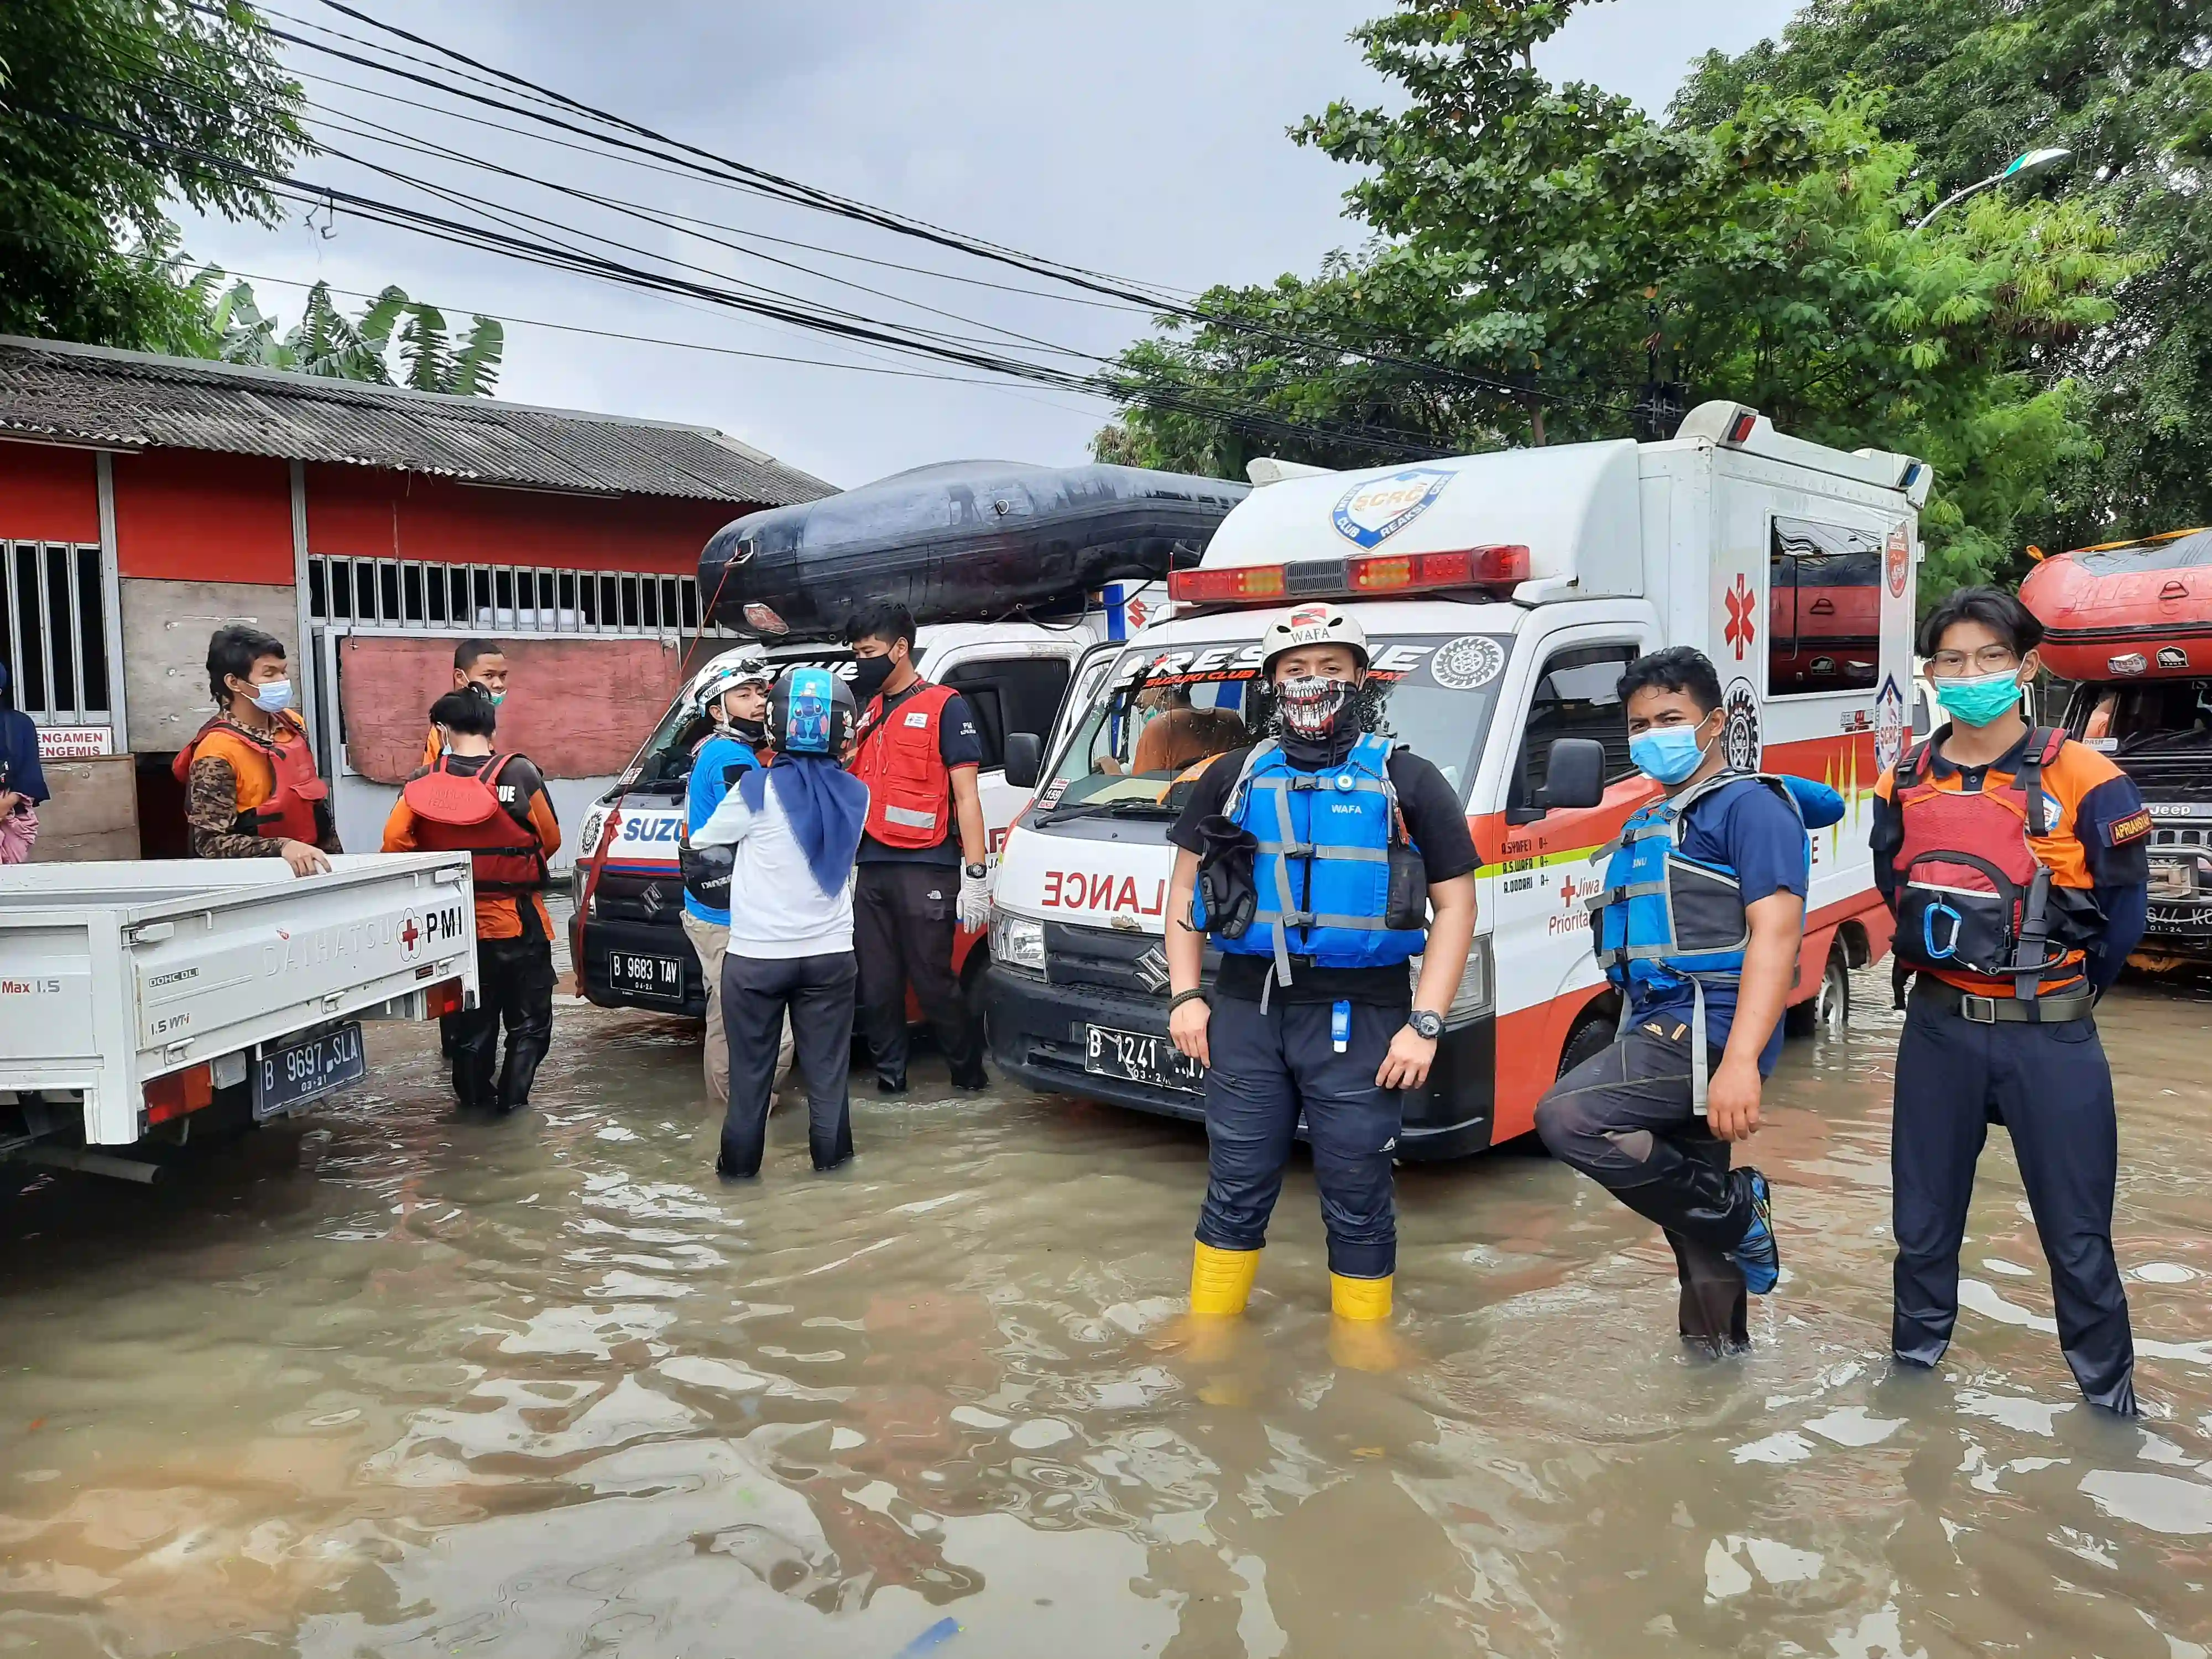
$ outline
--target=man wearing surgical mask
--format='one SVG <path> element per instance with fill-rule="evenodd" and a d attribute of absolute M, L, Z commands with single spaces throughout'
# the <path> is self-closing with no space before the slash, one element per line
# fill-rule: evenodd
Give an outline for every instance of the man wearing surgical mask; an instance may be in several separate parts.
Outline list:
<path fill-rule="evenodd" d="M 2151 820 L 2135 784 L 2110 758 L 2050 728 L 2031 728 L 2021 710 L 2038 672 L 2041 625 L 2016 598 L 1986 586 L 1957 591 L 1929 616 L 1919 637 L 1936 699 L 1950 720 L 1878 781 L 1871 842 L 1877 884 L 1898 917 L 1893 945 L 1904 1025 L 1895 1070 L 1892 1158 L 1894 1261 L 1893 1352 L 1906 1370 L 1931 1368 L 1942 1358 L 1957 1317 L 1960 1256 L 1978 1155 L 1993 1121 L 2007 1131 L 2051 1272 L 2059 1346 L 2085 1398 L 2117 1416 L 2136 1415 L 2129 1313 L 2111 1239 L 2118 1165 L 2114 1085 L 2092 1012 L 2142 935 L 2145 921 Z"/>
<path fill-rule="evenodd" d="M 503 647 L 495 641 L 471 637 L 460 641 L 453 655 L 453 690 L 471 690 L 485 699 L 495 711 L 506 701 L 509 670 Z M 447 748 L 442 733 L 434 725 L 427 734 L 422 765 L 434 768 Z"/>
<path fill-rule="evenodd" d="M 293 690 L 283 642 L 258 629 L 235 624 L 217 630 L 210 639 L 207 663 L 210 690 L 218 711 L 177 757 L 172 769 L 185 790 L 191 854 L 202 858 L 280 856 L 296 876 L 328 872 L 328 854 L 341 852 L 325 783 L 319 775 L 304 727 L 292 709 Z"/>
<path fill-rule="evenodd" d="M 1681 1273 L 1681 1334 L 1720 1347 L 1744 1342 L 1745 1293 L 1771 1293 L 1780 1271 L 1766 1179 L 1754 1168 L 1730 1168 L 1730 1144 L 1747 1140 L 1761 1127 L 1762 1084 L 1779 1057 L 1782 1017 L 1795 981 L 1811 862 L 1807 822 L 1833 823 L 1843 805 L 1832 791 L 1803 780 L 1730 770 L 1721 685 L 1712 662 L 1692 647 L 1672 647 L 1636 659 L 1620 680 L 1632 762 L 1663 793 L 1629 818 L 1617 843 L 1598 860 L 1603 889 L 1592 916 L 1593 946 L 1626 1009 L 1615 1043 L 1563 1076 L 1536 1106 L 1535 1127 L 1548 1149 L 1666 1231 Z"/>

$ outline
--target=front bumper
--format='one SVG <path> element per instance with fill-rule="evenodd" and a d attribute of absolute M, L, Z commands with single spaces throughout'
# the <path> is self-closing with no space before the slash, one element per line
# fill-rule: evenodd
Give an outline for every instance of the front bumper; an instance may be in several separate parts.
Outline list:
<path fill-rule="evenodd" d="M 1085 1069 L 1088 1024 L 1164 1037 L 1167 1027 L 1165 999 L 1125 995 L 1088 985 L 1057 985 L 994 963 L 986 974 L 987 1025 L 992 1057 L 1004 1073 L 1033 1091 L 1074 1095 L 1156 1115 L 1204 1121 L 1203 1096 L 1091 1073 Z M 1433 1161 L 1468 1156 L 1491 1146 L 1494 1125 L 1495 1020 L 1486 1016 L 1445 1031 L 1428 1085 L 1407 1097 L 1398 1155 L 1401 1161 Z M 1302 1120 L 1297 1138 L 1308 1139 Z"/>
<path fill-rule="evenodd" d="M 662 922 L 648 923 L 593 916 L 580 918 L 574 926 L 572 945 L 579 991 L 587 1000 L 599 1006 L 633 1008 L 693 1018 L 703 1018 L 706 1012 L 705 984 L 698 958 L 678 921 L 672 917 Z M 682 962 L 682 999 L 653 997 L 616 988 L 611 982 L 608 957 L 616 951 L 673 957 Z"/>

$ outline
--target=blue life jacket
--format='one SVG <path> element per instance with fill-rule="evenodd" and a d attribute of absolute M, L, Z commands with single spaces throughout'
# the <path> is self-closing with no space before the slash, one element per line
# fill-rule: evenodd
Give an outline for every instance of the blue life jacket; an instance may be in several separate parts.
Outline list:
<path fill-rule="evenodd" d="M 761 763 L 751 748 L 741 739 L 718 731 L 703 744 L 695 757 L 692 785 L 687 786 L 685 832 L 678 848 L 686 910 L 701 921 L 727 926 L 729 895 L 736 849 L 730 845 L 694 848 L 690 840 L 743 772 L 759 769 Z M 696 791 L 702 764 L 717 769 L 721 775 L 711 804 Z"/>
<path fill-rule="evenodd" d="M 1750 930 L 1736 872 L 1730 866 L 1691 859 L 1678 848 L 1679 829 L 1697 803 L 1738 787 L 1766 787 L 1785 801 L 1803 827 L 1823 828 L 1839 820 L 1844 806 L 1840 794 L 1826 786 L 1794 776 L 1724 771 L 1673 799 L 1660 799 L 1629 817 L 1618 840 L 1599 854 L 1609 855 L 1602 890 L 1589 902 L 1593 945 L 1600 968 L 1624 993 L 1622 1028 L 1632 1002 L 1688 982 L 1694 991 L 1691 1043 L 1694 1097 L 1702 1108 L 1707 1068 L 1704 994 L 1709 988 L 1735 986 L 1739 981 Z"/>
<path fill-rule="evenodd" d="M 1360 737 L 1340 764 L 1312 773 L 1294 768 L 1276 742 L 1256 744 L 1230 796 L 1224 814 L 1256 838 L 1252 880 L 1258 903 L 1249 927 L 1238 939 L 1216 939 L 1224 953 L 1275 957 L 1274 982 L 1292 983 L 1291 957 L 1310 957 L 1320 968 L 1365 968 L 1401 965 L 1424 948 L 1425 929 L 1388 927 L 1390 848 L 1400 838 L 1396 795 L 1387 775 L 1389 740 L 1371 733 Z"/>

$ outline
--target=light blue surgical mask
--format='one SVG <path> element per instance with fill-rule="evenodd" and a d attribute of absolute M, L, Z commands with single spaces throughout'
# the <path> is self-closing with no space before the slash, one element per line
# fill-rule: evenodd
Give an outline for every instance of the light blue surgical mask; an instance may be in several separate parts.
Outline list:
<path fill-rule="evenodd" d="M 489 701 L 495 708 L 503 703 L 507 693 L 503 690 L 488 691 Z"/>
<path fill-rule="evenodd" d="M 263 683 L 254 687 L 252 699 L 256 706 L 265 713 L 274 714 L 284 712 L 291 706 L 293 696 L 292 683 L 287 678 Z"/>
<path fill-rule="evenodd" d="M 1996 672 L 1931 679 L 1937 702 L 1951 716 L 1972 727 L 1984 727 L 1996 720 L 2019 703 L 2022 689 L 2016 668 Z"/>
<path fill-rule="evenodd" d="M 1658 727 L 1632 737 L 1629 744 L 1630 760 L 1640 771 L 1668 787 L 1680 783 L 1695 773 L 1705 757 L 1698 738 L 1698 726 Z"/>

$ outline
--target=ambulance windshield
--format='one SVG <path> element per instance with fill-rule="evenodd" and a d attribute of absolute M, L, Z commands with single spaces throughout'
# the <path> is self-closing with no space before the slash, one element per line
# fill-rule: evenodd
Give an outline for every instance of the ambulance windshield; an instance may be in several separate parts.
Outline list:
<path fill-rule="evenodd" d="M 1214 757 L 1256 740 L 1254 678 L 1258 670 L 1258 645 L 1139 646 L 1124 653 L 1088 694 L 1091 699 L 1039 795 L 1042 808 L 1053 815 L 1078 807 L 1131 817 L 1172 817 Z M 1470 784 L 1510 641 L 1486 635 L 1380 637 L 1370 641 L 1380 731 L 1434 763 L 1456 792 Z"/>

